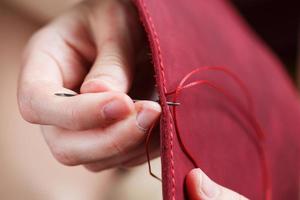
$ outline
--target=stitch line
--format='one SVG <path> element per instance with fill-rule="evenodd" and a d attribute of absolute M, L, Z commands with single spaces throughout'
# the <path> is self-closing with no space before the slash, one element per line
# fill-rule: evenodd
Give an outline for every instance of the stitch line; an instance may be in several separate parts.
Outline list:
<path fill-rule="evenodd" d="M 153 34 L 154 43 L 156 44 L 158 59 L 159 66 L 161 70 L 161 73 L 158 74 L 161 76 L 163 89 L 165 95 L 167 92 L 167 91 L 165 83 L 165 77 L 164 66 L 162 60 L 162 55 L 158 37 L 157 33 L 155 29 L 154 24 L 151 17 L 144 0 L 140 0 L 141 4 L 143 7 L 148 20 L 149 20 L 150 28 Z M 169 120 L 168 124 L 170 131 L 170 148 L 171 168 L 171 176 L 172 182 L 171 195 L 172 200 L 175 200 L 175 172 L 174 159 L 173 146 L 174 148 L 173 142 L 174 138 L 172 121 L 171 120 L 171 113 L 169 109 L 167 109 L 167 113 L 169 116 Z"/>
<path fill-rule="evenodd" d="M 157 32 L 155 30 L 154 24 L 150 15 L 150 14 L 147 9 L 145 2 L 142 0 L 141 1 L 144 7 L 144 9 L 146 12 L 146 14 L 148 17 L 152 32 L 153 32 L 154 40 L 156 44 L 158 57 L 159 62 L 159 66 L 161 69 L 161 73 L 163 85 L 164 93 L 168 93 L 167 92 L 165 84 L 165 77 L 164 66 L 162 61 L 162 57 L 161 50 L 158 38 Z"/>

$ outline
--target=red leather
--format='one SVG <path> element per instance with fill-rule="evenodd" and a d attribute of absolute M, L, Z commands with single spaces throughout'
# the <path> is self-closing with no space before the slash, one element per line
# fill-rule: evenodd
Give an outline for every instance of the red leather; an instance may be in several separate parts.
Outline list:
<path fill-rule="evenodd" d="M 202 66 L 223 66 L 235 73 L 245 82 L 254 100 L 255 114 L 266 134 L 266 149 L 271 169 L 274 200 L 288 200 L 299 199 L 299 193 L 300 111 L 300 103 L 296 90 L 283 70 L 282 65 L 265 45 L 250 29 L 228 1 L 222 0 L 135 0 L 150 41 L 161 103 L 163 108 L 161 124 L 162 169 L 163 179 L 163 195 L 165 200 L 184 200 L 184 180 L 185 176 L 193 166 L 181 150 L 175 132 L 170 110 L 166 103 L 166 93 L 175 89 L 182 77 L 193 69 Z M 251 199 L 263 199 L 262 183 L 261 178 L 262 174 L 257 151 L 251 140 L 254 131 L 245 118 L 223 96 L 208 88 L 194 88 L 186 91 L 179 97 L 178 121 L 183 141 L 196 158 L 201 167 L 213 180 L 246 196 Z M 214 72 L 207 72 L 197 77 L 211 80 L 220 85 L 246 105 L 245 97 L 234 82 L 222 73 Z"/>

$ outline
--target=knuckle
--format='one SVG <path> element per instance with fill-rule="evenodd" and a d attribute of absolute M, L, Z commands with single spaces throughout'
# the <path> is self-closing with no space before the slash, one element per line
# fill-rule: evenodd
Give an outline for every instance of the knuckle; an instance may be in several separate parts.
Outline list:
<path fill-rule="evenodd" d="M 70 127 L 70 129 L 75 130 L 84 130 L 85 128 L 84 124 L 80 116 L 80 112 L 78 108 L 79 107 L 70 107 L 68 112 L 69 114 L 68 120 L 66 121 L 67 125 L 67 127 Z"/>
<path fill-rule="evenodd" d="M 120 146 L 120 143 L 116 141 L 112 141 L 111 146 L 112 144 L 112 148 L 113 148 L 116 155 L 121 155 L 125 152 L 124 147 L 123 149 L 121 144 Z"/>
<path fill-rule="evenodd" d="M 102 58 L 102 62 L 105 64 L 107 64 L 115 67 L 120 70 L 121 68 L 122 70 L 122 66 L 123 60 L 122 56 L 115 53 L 106 53 Z"/>
<path fill-rule="evenodd" d="M 122 73 L 124 70 L 124 65 L 127 65 L 126 60 L 124 57 L 124 55 L 120 55 L 120 53 L 116 53 L 112 51 L 118 51 L 116 50 L 106 50 L 111 52 L 107 52 L 103 53 L 103 54 L 98 62 L 99 63 L 95 63 L 96 67 L 98 64 L 98 68 L 102 68 L 105 66 L 109 66 L 109 70 L 114 72 L 117 73 Z M 107 49 L 110 48 L 112 49 L 116 47 L 107 47 Z M 108 44 L 107 44 L 107 46 L 112 46 Z M 109 43 L 108 41 L 107 43 Z"/>
<path fill-rule="evenodd" d="M 97 63 L 95 63 L 93 67 L 95 69 L 87 77 L 91 80 L 95 79 L 100 80 L 102 79 L 113 86 L 119 88 L 122 92 L 124 89 L 128 89 L 129 85 L 127 79 L 131 79 L 131 74 L 126 62 L 124 60 L 121 55 L 119 55 L 112 53 L 105 53 L 105 55 L 102 55 L 100 59 Z"/>
<path fill-rule="evenodd" d="M 89 80 L 103 80 L 107 82 L 116 85 L 120 85 L 118 86 L 124 85 L 125 82 L 122 79 L 121 81 L 121 77 L 119 77 L 119 74 L 121 74 L 119 69 L 115 67 L 109 67 L 109 72 L 104 70 L 100 70 L 100 68 L 99 66 L 98 70 L 89 75 Z M 100 65 L 96 66 L 94 67 L 96 68 Z"/>

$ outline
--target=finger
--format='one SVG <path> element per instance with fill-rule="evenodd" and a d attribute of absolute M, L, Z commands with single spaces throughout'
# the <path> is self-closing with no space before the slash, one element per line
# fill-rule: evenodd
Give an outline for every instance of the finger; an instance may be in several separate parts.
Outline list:
<path fill-rule="evenodd" d="M 132 157 L 132 159 L 129 159 L 125 162 L 121 163 L 120 167 L 129 168 L 137 166 L 142 164 L 146 162 L 147 162 L 147 156 L 145 151 L 144 150 L 142 154 L 135 156 L 137 157 Z M 160 156 L 160 151 L 158 147 L 154 148 L 150 148 L 150 150 L 151 152 L 149 156 L 150 160 L 151 160 Z M 143 150 L 145 148 L 144 146 Z"/>
<path fill-rule="evenodd" d="M 84 165 L 88 170 L 93 172 L 97 172 L 114 167 L 119 166 L 117 167 L 128 168 L 132 167 L 145 163 L 147 160 L 147 156 L 145 146 L 145 142 L 142 142 L 141 144 L 132 150 L 124 152 L 121 154 L 113 156 L 107 159 L 104 159 L 99 161 Z M 151 142 L 149 146 L 150 158 L 151 159 L 158 157 L 160 153 L 159 146 L 159 138 L 154 138 L 152 142 Z"/>
<path fill-rule="evenodd" d="M 187 175 L 186 180 L 186 186 L 188 193 L 190 199 L 193 200 L 248 200 L 245 197 L 231 190 L 221 186 L 216 183 L 209 178 L 202 170 L 198 169 L 194 169 Z"/>
<path fill-rule="evenodd" d="M 24 90 L 21 92 L 28 91 L 24 94 L 21 94 L 23 99 L 20 100 L 21 106 L 20 106 L 24 119 L 32 123 L 47 125 L 52 125 L 71 130 L 84 130 L 97 127 L 104 127 L 112 123 L 125 118 L 129 115 L 134 112 L 134 105 L 131 99 L 126 95 L 122 93 L 110 92 L 95 94 L 85 94 L 72 97 L 62 97 L 54 95 L 57 92 L 65 92 L 66 89 L 58 87 L 55 85 L 48 83 L 37 83 L 35 85 L 29 86 L 30 90 Z"/>
<path fill-rule="evenodd" d="M 74 99 L 69 99 L 65 101 L 61 98 L 56 98 L 53 94 L 57 92 L 75 93 L 71 90 L 78 88 L 87 72 L 84 62 L 93 60 L 95 50 L 90 41 L 90 37 L 86 29 L 86 25 L 84 21 L 76 11 L 75 11 L 60 18 L 41 30 L 32 37 L 25 52 L 22 67 L 22 71 L 18 87 L 18 102 L 22 116 L 29 122 L 56 125 L 67 128 L 72 127 L 76 128 L 78 123 L 79 127 L 85 127 L 84 121 L 73 124 L 72 121 L 76 122 L 77 117 L 83 118 L 75 107 Z M 87 123 L 87 127 L 91 125 L 95 125 L 95 120 L 99 118 L 99 112 L 95 119 Z M 64 115 L 69 117 L 62 121 L 62 116 L 55 114 L 60 114 L 64 112 Z M 125 99 L 125 104 L 129 101 L 127 97 L 121 97 Z M 73 101 L 72 105 L 67 105 L 67 101 Z M 94 102 L 94 109 L 99 109 Z M 100 100 L 98 96 L 96 101 Z M 84 110 L 90 110 L 90 107 Z M 91 100 L 87 100 L 86 104 Z"/>
<path fill-rule="evenodd" d="M 130 86 L 132 79 L 134 67 L 134 60 L 136 41 L 135 37 L 138 37 L 134 30 L 138 29 L 139 25 L 137 21 L 133 16 L 134 10 L 129 10 L 129 6 L 121 1 L 109 0 L 102 1 L 91 2 L 95 5 L 88 4 L 90 16 L 90 25 L 94 38 L 98 53 L 94 64 L 87 76 L 81 88 L 81 93 L 96 92 L 111 90 L 122 92 L 127 92 Z"/>
<path fill-rule="evenodd" d="M 147 149 L 145 148 L 148 148 L 149 155 L 150 160 L 151 160 L 159 156 L 160 154 L 160 137 L 159 126 L 156 126 L 152 131 L 153 133 L 148 132 L 150 133 L 147 134 L 152 134 L 149 139 L 148 147 L 146 145 L 148 144 L 144 143 L 141 147 L 143 153 L 139 156 L 133 157 L 132 159 L 128 159 L 127 161 L 122 163 L 121 166 L 122 167 L 128 168 L 136 166 L 144 163 L 148 160 L 147 157 Z"/>
<path fill-rule="evenodd" d="M 141 145 L 134 149 L 128 152 L 125 152 L 119 155 L 114 156 L 110 158 L 84 165 L 84 167 L 90 171 L 94 172 L 98 172 L 115 167 L 125 168 L 129 168 L 145 163 L 147 160 L 147 158 L 144 144 L 141 144 Z M 159 149 L 157 146 L 153 147 L 150 148 L 151 153 L 149 158 L 153 159 L 159 156 Z"/>
<path fill-rule="evenodd" d="M 75 165 L 91 163 L 110 158 L 117 155 L 121 155 L 133 149 L 143 143 L 146 135 L 145 136 L 146 131 L 159 116 L 160 112 L 160 107 L 157 103 L 145 101 L 136 103 L 136 109 L 138 112 L 131 115 L 123 120 L 112 124 L 104 128 L 99 128 L 90 130 L 78 131 L 71 131 L 64 129 L 58 129 L 54 127 L 44 127 L 44 136 L 55 158 L 62 163 L 66 165 Z"/>
<path fill-rule="evenodd" d="M 86 21 L 75 9 L 74 11 L 66 14 L 40 30 L 32 36 L 24 52 L 23 58 L 21 78 L 20 84 L 24 84 L 37 81 L 48 81 L 70 89 L 76 89 L 82 83 L 83 79 L 87 73 L 88 63 L 90 63 L 94 60 L 96 51 L 95 47 L 91 41 L 91 38 L 89 32 L 86 27 Z"/>

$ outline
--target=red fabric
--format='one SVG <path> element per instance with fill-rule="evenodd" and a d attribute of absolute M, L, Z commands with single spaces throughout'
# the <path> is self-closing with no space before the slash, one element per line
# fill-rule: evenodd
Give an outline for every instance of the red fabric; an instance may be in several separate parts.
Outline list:
<path fill-rule="evenodd" d="M 238 75 L 244 82 L 249 89 L 254 101 L 254 112 L 266 134 L 266 149 L 271 168 L 273 195 L 273 200 L 299 199 L 299 187 L 300 120 L 300 105 L 296 90 L 282 69 L 282 65 L 264 44 L 257 38 L 227 1 L 220 0 L 135 0 L 148 35 L 152 51 L 159 93 L 163 111 L 161 126 L 163 189 L 165 200 L 184 200 L 184 177 L 193 166 L 181 149 L 175 131 L 170 109 L 166 104 L 166 93 L 175 89 L 179 82 L 187 73 L 200 66 L 222 66 Z M 204 171 L 215 181 L 244 195 L 251 199 L 263 199 L 262 172 L 260 166 L 258 153 L 252 141 L 253 129 L 245 118 L 220 94 L 208 88 L 192 88 L 182 93 L 178 100 L 181 104 L 178 108 L 178 122 L 183 140 Z M 194 78 L 208 79 L 220 85 L 246 105 L 246 100 L 244 95 L 233 81 L 222 73 L 214 72 L 207 72 Z"/>

